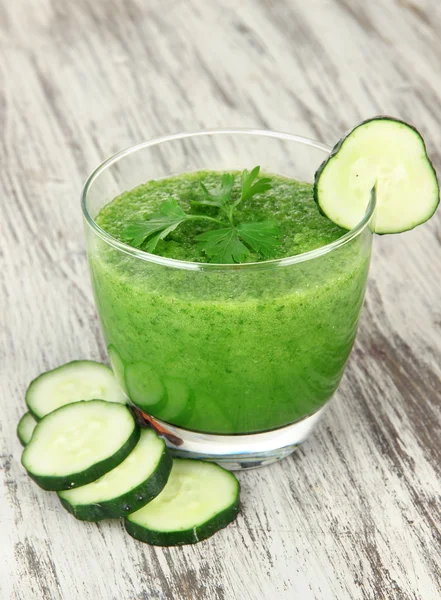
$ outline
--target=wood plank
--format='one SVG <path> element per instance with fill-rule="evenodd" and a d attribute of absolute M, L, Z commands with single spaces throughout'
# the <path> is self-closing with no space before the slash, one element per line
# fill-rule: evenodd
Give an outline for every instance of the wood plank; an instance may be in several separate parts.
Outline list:
<path fill-rule="evenodd" d="M 275 466 L 239 475 L 243 488 L 243 511 L 237 522 L 205 543 L 178 549 L 148 548 L 125 535 L 121 523 L 86 524 L 74 521 L 60 506 L 55 495 L 40 491 L 23 473 L 15 427 L 24 409 L 23 397 L 28 382 L 40 372 L 77 357 L 106 360 L 88 278 L 78 197 L 86 174 L 109 154 L 143 139 L 169 132 L 231 125 L 265 127 L 307 135 L 332 143 L 353 123 L 377 113 L 389 113 L 414 122 L 424 134 L 438 170 L 441 166 L 441 91 L 439 80 L 441 5 L 437 0 L 362 0 L 265 0 L 234 2 L 104 0 L 63 3 L 19 0 L 0 4 L 0 204 L 1 316 L 0 355 L 0 597 L 6 599 L 215 600 L 275 598 L 311 600 L 352 599 L 437 600 L 441 595 L 441 553 L 440 448 L 441 404 L 440 214 L 424 227 L 397 237 L 377 237 L 367 299 L 355 348 L 343 382 L 318 432 L 296 454 Z"/>

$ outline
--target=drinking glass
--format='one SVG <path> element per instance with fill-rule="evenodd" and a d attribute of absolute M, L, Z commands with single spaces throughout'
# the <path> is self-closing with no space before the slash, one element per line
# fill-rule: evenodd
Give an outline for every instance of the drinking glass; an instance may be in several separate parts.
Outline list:
<path fill-rule="evenodd" d="M 163 136 L 129 148 L 106 160 L 93 172 L 85 184 L 82 200 L 88 257 L 96 305 L 111 364 L 120 385 L 141 423 L 155 428 L 164 437 L 175 455 L 213 460 L 232 470 L 263 466 L 288 455 L 307 438 L 320 419 L 339 384 L 352 346 L 363 301 L 371 251 L 375 198 L 371 199 L 366 214 L 357 226 L 332 243 L 299 255 L 256 263 L 220 265 L 177 260 L 147 253 L 118 241 L 95 222 L 99 211 L 117 196 L 146 182 L 199 170 L 233 171 L 260 165 L 261 170 L 310 183 L 318 166 L 329 155 L 330 147 L 302 137 L 269 131 L 229 129 Z"/>

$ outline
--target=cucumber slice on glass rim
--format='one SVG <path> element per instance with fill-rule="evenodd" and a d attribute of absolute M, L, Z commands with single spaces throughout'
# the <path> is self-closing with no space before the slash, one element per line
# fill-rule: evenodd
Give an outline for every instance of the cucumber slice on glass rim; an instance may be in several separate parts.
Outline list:
<path fill-rule="evenodd" d="M 44 373 L 32 381 L 27 390 L 25 400 L 30 412 L 38 420 L 53 411 L 65 405 L 83 400 L 99 399 L 117 403 L 126 404 L 126 399 L 111 369 L 105 365 L 94 361 L 86 360 L 80 360 L 71 362 Z"/>
<path fill-rule="evenodd" d="M 323 214 L 342 228 L 349 230 L 353 228 L 363 219 L 371 197 L 371 190 L 375 185 L 377 202 L 374 232 L 379 234 L 398 233 L 411 229 L 427 221 L 434 213 L 439 203 L 439 186 L 436 173 L 427 153 L 423 138 L 414 127 L 402 121 L 386 116 L 378 116 L 361 123 L 340 140 L 315 174 L 314 191 L 314 198 Z"/>
<path fill-rule="evenodd" d="M 129 515 L 125 521 L 126 530 L 131 536 L 140 541 L 159 546 L 170 546 L 196 543 L 209 537 L 219 530 L 225 527 L 236 518 L 239 510 L 239 482 L 232 473 L 213 463 L 190 459 L 174 459 L 170 477 L 164 489 L 156 498 L 139 510 Z"/>
<path fill-rule="evenodd" d="M 85 485 L 97 479 L 113 469 L 126 459 L 137 443 L 141 433 L 129 409 L 121 404 L 97 400 L 88 400 L 66 405 L 52 412 L 39 421 L 22 455 L 22 463 L 31 478 L 41 487 L 46 490 L 55 491 L 71 489 Z"/>

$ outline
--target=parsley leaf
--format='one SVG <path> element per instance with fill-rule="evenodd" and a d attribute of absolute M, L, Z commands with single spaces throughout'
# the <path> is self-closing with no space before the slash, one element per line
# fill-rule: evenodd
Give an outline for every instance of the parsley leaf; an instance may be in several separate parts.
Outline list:
<path fill-rule="evenodd" d="M 234 183 L 234 176 L 231 174 L 222 174 L 221 185 L 218 191 L 214 193 L 209 191 L 201 181 L 200 185 L 204 194 L 204 200 L 196 201 L 196 203 L 203 205 L 214 206 L 222 209 L 231 203 L 231 196 Z"/>
<path fill-rule="evenodd" d="M 265 258 L 272 258 L 280 244 L 278 225 L 272 221 L 235 224 L 235 209 L 242 200 L 248 200 L 256 194 L 266 192 L 271 186 L 271 179 L 258 177 L 261 168 L 257 166 L 249 172 L 245 169 L 241 175 L 241 191 L 233 193 L 235 175 L 227 173 L 223 174 L 219 188 L 211 193 L 202 182 L 200 183 L 204 196 L 203 200 L 195 200 L 196 204 L 219 208 L 219 218 L 200 214 L 192 214 L 184 212 L 175 199 L 171 198 L 159 205 L 158 212 L 150 215 L 143 221 L 131 222 L 123 232 L 121 238 L 135 247 L 144 246 L 145 251 L 154 252 L 159 241 L 164 239 L 186 220 L 204 220 L 221 225 L 220 229 L 206 231 L 195 238 L 199 248 L 207 255 L 212 263 L 227 264 L 245 262 L 252 250 Z"/>
<path fill-rule="evenodd" d="M 134 247 L 140 247 L 147 239 L 151 238 L 144 249 L 151 252 L 155 249 L 160 239 L 163 239 L 178 227 L 183 221 L 187 220 L 190 216 L 182 210 L 175 199 L 171 198 L 159 205 L 159 212 L 152 214 L 144 221 L 134 222 L 130 223 L 123 233 L 122 237 L 124 241 L 130 242 Z"/>
<path fill-rule="evenodd" d="M 244 261 L 250 254 L 250 248 L 261 255 L 265 258 L 271 258 L 280 244 L 279 236 L 280 232 L 276 223 L 271 221 L 239 224 L 237 227 L 229 227 L 205 232 L 199 235 L 195 238 L 200 249 L 205 252 L 212 263 L 239 263 Z"/>
<path fill-rule="evenodd" d="M 239 236 L 244 243 L 265 258 L 272 258 L 281 242 L 280 241 L 280 231 L 276 223 L 272 221 L 266 221 L 264 222 L 238 224 L 237 229 Z"/>
<path fill-rule="evenodd" d="M 262 178 L 254 182 L 259 174 L 260 170 L 260 166 L 256 166 L 250 173 L 246 168 L 241 175 L 242 188 L 240 198 L 236 201 L 235 206 L 241 201 L 245 200 L 249 200 L 252 196 L 256 194 L 265 192 L 271 188 L 271 182 L 270 178 Z"/>
<path fill-rule="evenodd" d="M 233 227 L 228 227 L 220 229 L 208 231 L 196 236 L 195 240 L 198 242 L 200 249 L 204 251 L 210 259 L 210 262 L 219 264 L 238 263 L 243 262 L 250 253 L 249 249 L 240 241 L 237 229 Z"/>

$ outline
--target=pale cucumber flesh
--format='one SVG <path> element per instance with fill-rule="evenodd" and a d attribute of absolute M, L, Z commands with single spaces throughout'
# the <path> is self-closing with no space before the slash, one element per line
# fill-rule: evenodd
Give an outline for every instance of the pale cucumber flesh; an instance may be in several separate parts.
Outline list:
<path fill-rule="evenodd" d="M 60 407 L 71 403 L 83 400 L 99 399 L 124 404 L 126 400 L 113 374 L 112 370 L 105 365 L 92 361 L 74 361 L 41 375 L 30 384 L 26 394 L 26 403 L 34 416 L 39 419 Z"/>
<path fill-rule="evenodd" d="M 141 509 L 129 515 L 128 520 L 151 531 L 164 532 L 169 532 L 190 530 L 202 525 L 232 505 L 236 501 L 239 491 L 238 482 L 233 474 L 212 463 L 185 459 L 175 459 L 169 479 L 163 491 L 151 502 Z"/>
<path fill-rule="evenodd" d="M 27 471 L 38 476 L 59 477 L 79 473 L 112 456 L 127 442 L 136 426 L 129 410 L 120 404 L 95 400 L 80 402 L 67 405 L 48 415 L 36 426 L 30 442 L 24 450 L 22 461 Z"/>
<path fill-rule="evenodd" d="M 34 430 L 37 424 L 37 422 L 31 413 L 27 411 L 22 417 L 19 422 L 17 429 L 17 434 L 19 438 L 22 445 L 26 446 L 29 442 L 32 436 Z"/>
<path fill-rule="evenodd" d="M 141 432 L 140 438 L 134 449 L 122 463 L 106 474 L 92 483 L 70 490 L 60 492 L 59 495 L 73 505 L 83 505 L 103 502 L 111 500 L 125 494 L 139 485 L 149 477 L 156 469 L 163 453 L 165 445 L 163 440 L 151 429 L 146 429 Z"/>
<path fill-rule="evenodd" d="M 376 186 L 376 206 L 374 228 L 375 233 L 397 233 L 411 229 L 428 220 L 433 214 L 439 204 L 439 187 L 435 171 L 428 157 L 424 142 L 418 131 L 406 123 L 388 117 L 378 117 L 360 124 L 355 128 L 336 145 L 329 158 L 321 165 L 316 174 L 314 194 L 321 211 L 333 222 L 345 229 L 353 229 L 363 220 L 370 200 L 372 187 Z"/>

